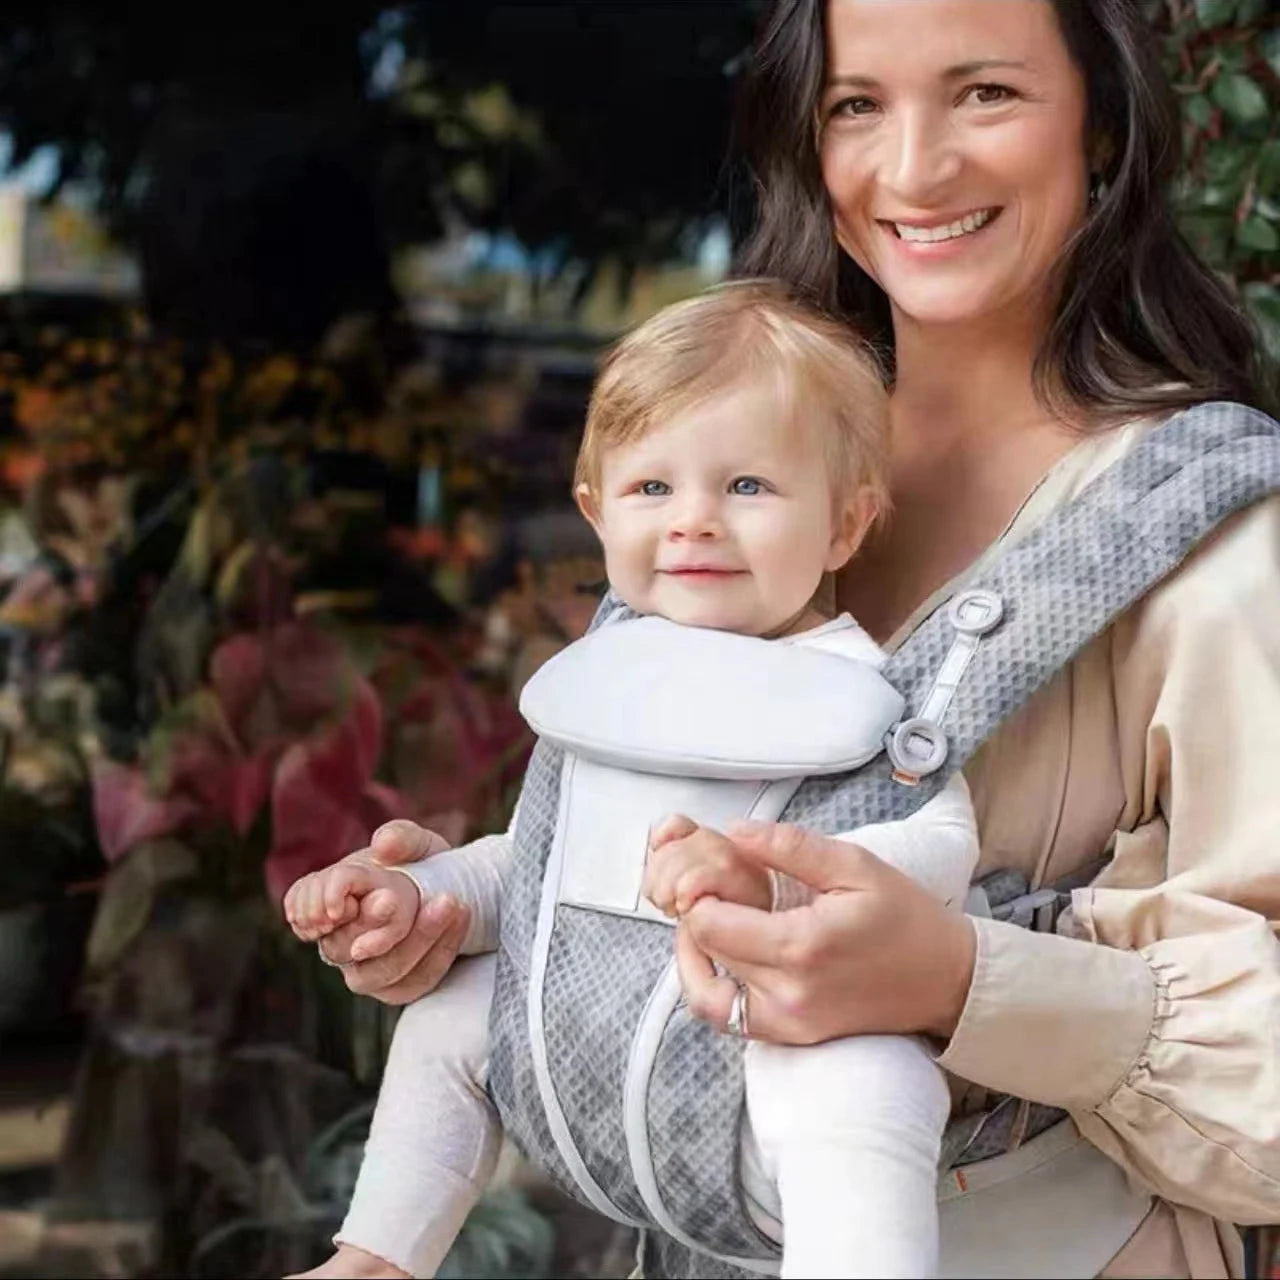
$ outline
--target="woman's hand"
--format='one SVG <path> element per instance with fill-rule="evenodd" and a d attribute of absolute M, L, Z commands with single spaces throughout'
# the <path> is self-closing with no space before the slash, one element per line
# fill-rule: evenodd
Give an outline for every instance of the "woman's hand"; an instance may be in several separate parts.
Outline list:
<path fill-rule="evenodd" d="M 405 1005 L 433 990 L 454 963 L 469 925 L 469 908 L 449 896 L 431 898 L 419 910 L 407 936 L 382 955 L 364 961 L 352 961 L 350 949 L 365 927 L 358 920 L 340 927 L 319 942 L 324 957 L 341 967 L 348 988 L 357 994 L 368 995 L 390 1005 Z M 349 855 L 350 859 L 390 866 L 415 861 L 450 847 L 441 836 L 407 820 L 386 823 L 373 834 L 370 847 Z"/>
<path fill-rule="evenodd" d="M 751 1036 L 780 1043 L 807 1044 L 857 1033 L 924 1033 L 948 1039 L 954 1031 L 972 980 L 976 944 L 973 928 L 965 916 L 948 910 L 910 879 L 859 846 L 786 825 L 744 822 L 732 825 L 726 833 L 746 858 L 794 877 L 819 892 L 810 905 L 774 913 L 706 897 L 695 904 L 677 927 L 676 954 L 690 1011 L 719 1028 L 725 1028 L 738 981 L 746 985 Z M 734 976 L 718 973 L 710 961 L 717 961 Z"/>

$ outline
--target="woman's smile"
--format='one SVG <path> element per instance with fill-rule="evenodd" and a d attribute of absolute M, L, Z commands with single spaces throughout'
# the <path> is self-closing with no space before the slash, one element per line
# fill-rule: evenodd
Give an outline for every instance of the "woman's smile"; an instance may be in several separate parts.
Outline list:
<path fill-rule="evenodd" d="M 988 237 L 982 234 L 994 225 L 1001 211 L 999 206 L 975 210 L 958 216 L 948 215 L 941 219 L 881 220 L 877 223 L 897 251 L 916 261 L 938 261 L 953 258 L 976 244 L 985 243 Z"/>

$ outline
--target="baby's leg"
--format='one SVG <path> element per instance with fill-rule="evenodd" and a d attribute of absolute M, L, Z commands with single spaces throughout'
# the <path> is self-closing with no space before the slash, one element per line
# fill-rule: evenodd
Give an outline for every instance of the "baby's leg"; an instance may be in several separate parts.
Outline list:
<path fill-rule="evenodd" d="M 782 1277 L 816 1280 L 823 1277 L 923 1277 L 935 1274 L 937 1263 L 937 1164 L 941 1137 L 950 1108 L 944 1076 L 920 1041 L 909 1037 L 867 1035 L 802 1047 L 750 1043 L 745 1059 L 749 1133 L 744 1141 L 756 1143 L 764 1172 L 776 1181 L 784 1233 Z"/>
<path fill-rule="evenodd" d="M 496 956 L 490 954 L 458 961 L 436 991 L 405 1008 L 397 1024 L 361 1169 L 347 1216 L 335 1240 L 374 1253 L 414 1276 L 433 1276 L 492 1175 L 500 1148 L 500 1122 L 485 1089 L 488 1065 L 488 1017 L 492 996 Z"/>

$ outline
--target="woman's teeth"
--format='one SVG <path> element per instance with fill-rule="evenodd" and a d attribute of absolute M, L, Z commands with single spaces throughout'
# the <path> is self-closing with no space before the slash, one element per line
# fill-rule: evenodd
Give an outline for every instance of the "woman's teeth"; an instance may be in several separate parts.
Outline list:
<path fill-rule="evenodd" d="M 969 234 L 987 224 L 994 215 L 995 210 L 988 209 L 967 215 L 949 224 L 930 227 L 921 227 L 900 223 L 893 224 L 900 239 L 911 242 L 929 243 L 947 240 Z"/>

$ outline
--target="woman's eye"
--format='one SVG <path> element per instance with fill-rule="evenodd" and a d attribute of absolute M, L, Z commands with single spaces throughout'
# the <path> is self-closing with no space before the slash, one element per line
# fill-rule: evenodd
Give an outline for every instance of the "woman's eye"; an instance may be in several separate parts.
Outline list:
<path fill-rule="evenodd" d="M 730 490 L 734 494 L 746 496 L 753 496 L 761 494 L 766 490 L 764 484 L 760 479 L 750 476 L 737 478 L 731 483 Z"/>
<path fill-rule="evenodd" d="M 645 496 L 654 497 L 668 495 L 671 491 L 670 486 L 665 482 L 654 480 L 648 480 L 643 482 L 637 487 L 637 491 Z"/>
<path fill-rule="evenodd" d="M 829 112 L 829 118 L 863 117 L 871 114 L 877 109 L 878 105 L 873 99 L 865 96 L 857 96 L 844 99 L 834 105 Z"/>
<path fill-rule="evenodd" d="M 992 83 L 971 86 L 966 92 L 976 102 L 987 105 L 1005 101 L 1015 96 L 1014 91 L 1007 86 Z"/>

